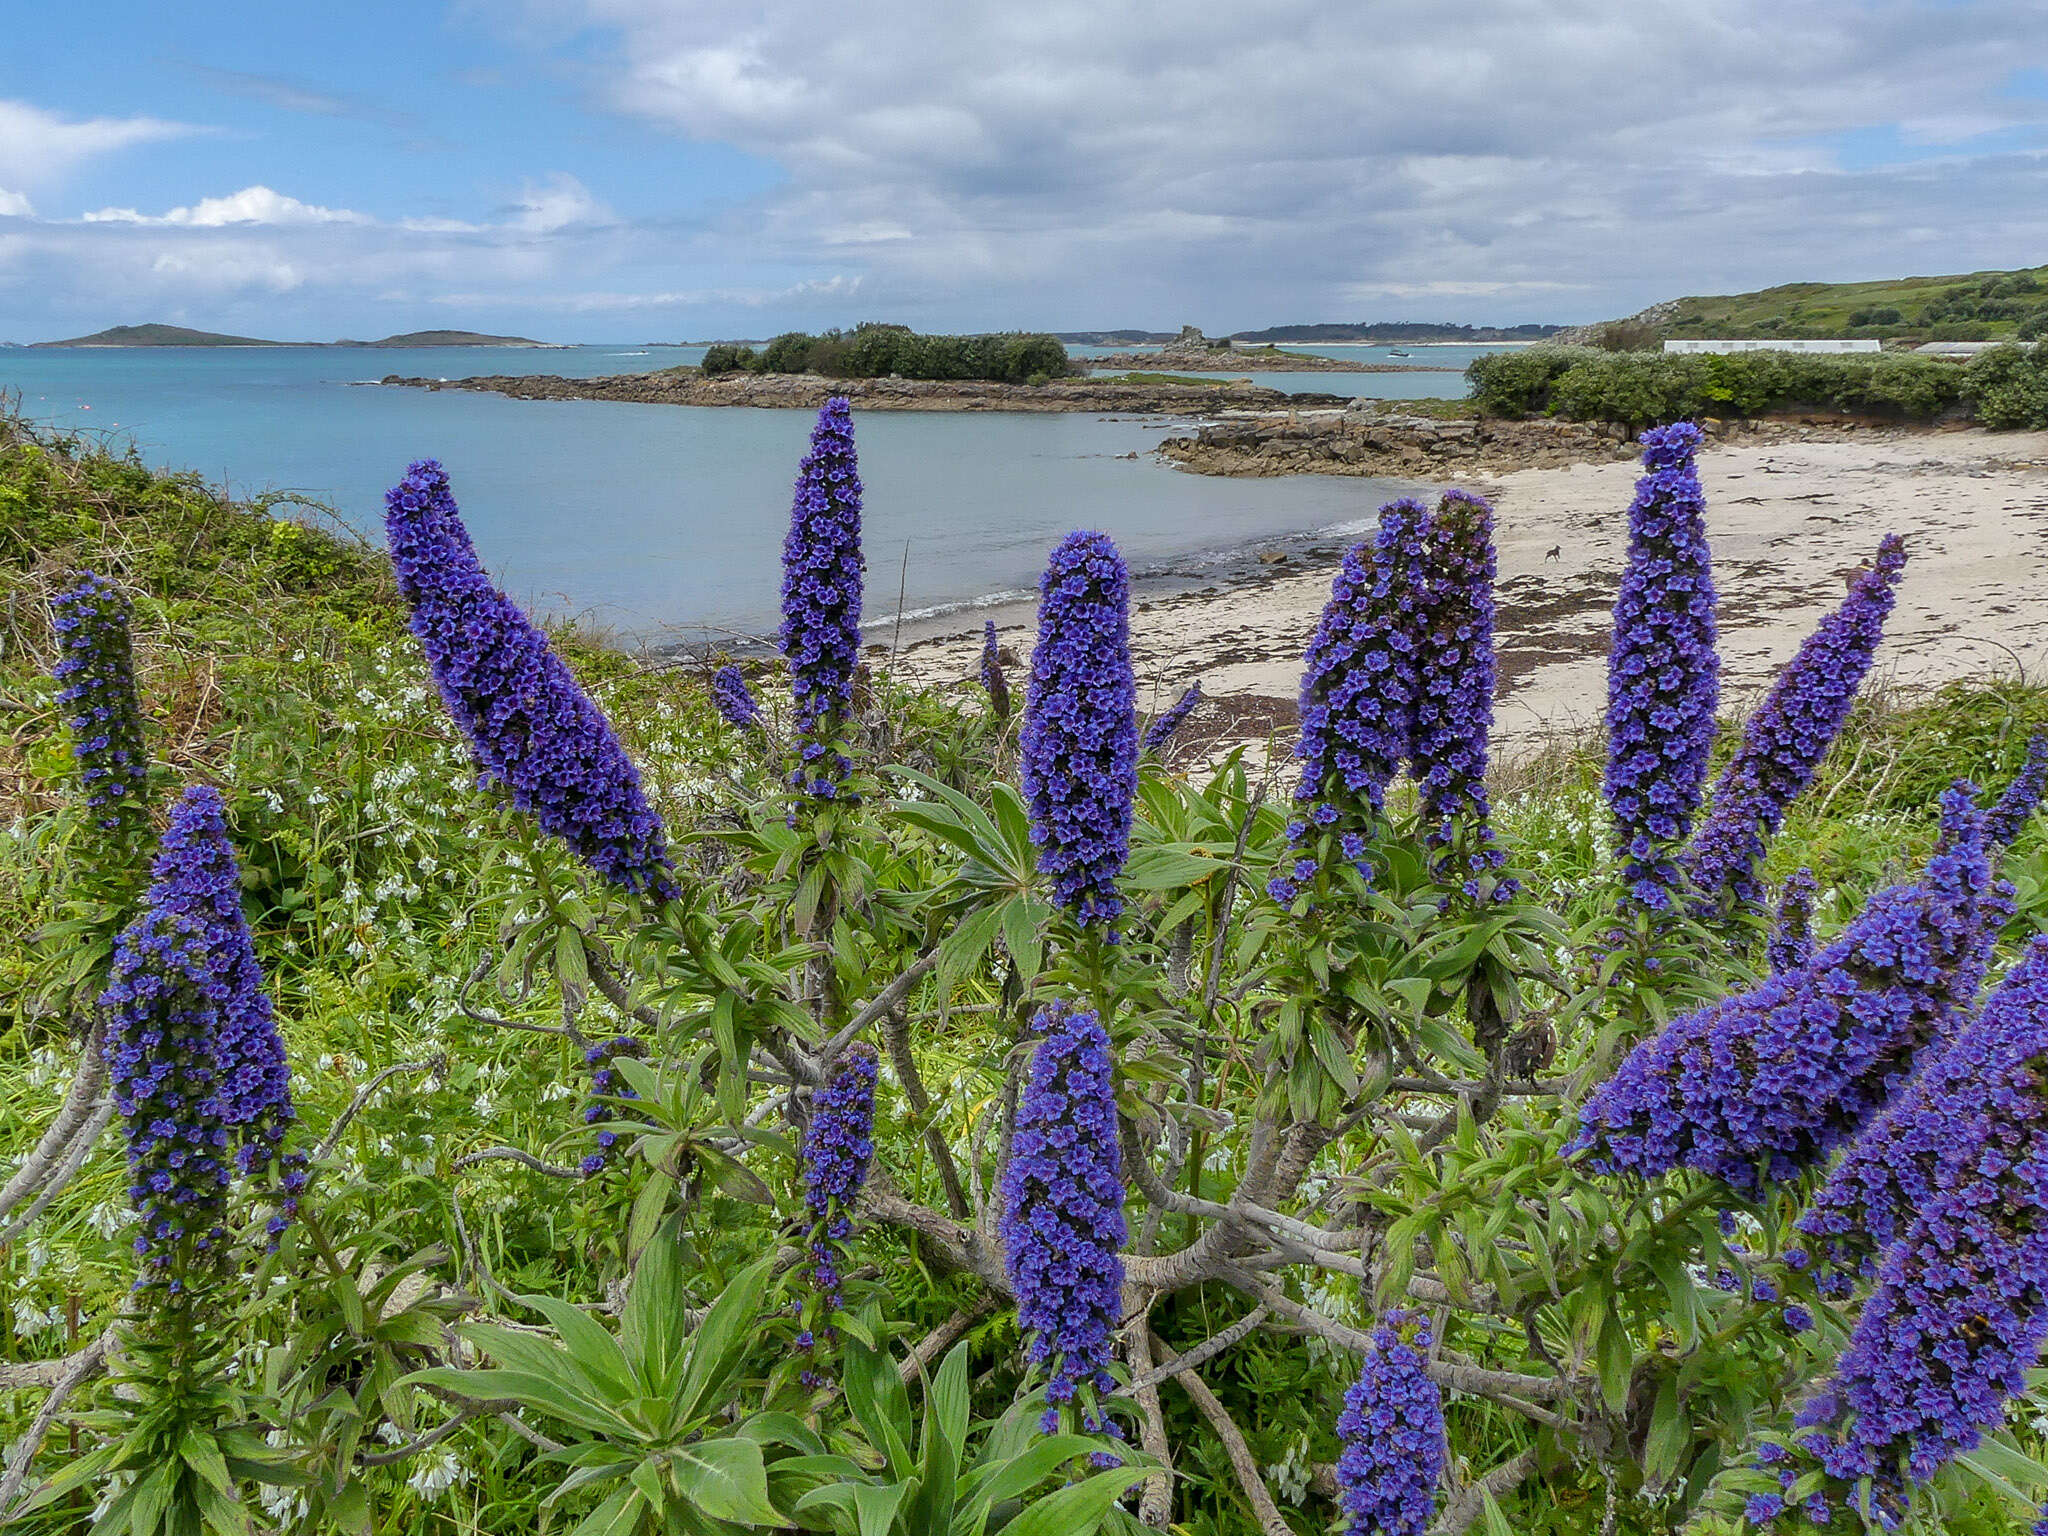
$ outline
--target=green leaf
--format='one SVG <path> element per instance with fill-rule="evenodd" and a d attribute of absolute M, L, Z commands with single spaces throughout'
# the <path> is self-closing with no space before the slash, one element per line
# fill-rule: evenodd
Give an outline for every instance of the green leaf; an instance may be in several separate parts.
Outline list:
<path fill-rule="evenodd" d="M 637 1529 L 643 1497 L 636 1488 L 627 1486 L 618 1489 L 578 1524 L 570 1536 L 628 1536 Z"/>
<path fill-rule="evenodd" d="M 1142 1468 L 1128 1466 L 1101 1472 L 1063 1488 L 1034 1503 L 1003 1527 L 1003 1536 L 1091 1536 L 1123 1493 L 1147 1475 Z"/>
<path fill-rule="evenodd" d="M 1680 1412 L 1680 1395 L 1678 1378 L 1668 1374 L 1659 1388 L 1645 1445 L 1644 1462 L 1646 1475 L 1653 1483 L 1660 1483 L 1675 1475 L 1692 1440 L 1691 1426 Z"/>
<path fill-rule="evenodd" d="M 669 1453 L 678 1486 L 684 1497 L 713 1519 L 785 1529 L 790 1523 L 769 1501 L 766 1467 L 760 1444 L 742 1437 L 706 1440 L 676 1448 Z"/>
<path fill-rule="evenodd" d="M 842 1352 L 842 1374 L 848 1407 L 870 1444 L 884 1456 L 891 1479 L 903 1480 L 913 1473 L 909 1447 L 913 1431 L 908 1395 L 893 1363 L 879 1351 L 847 1339 Z"/>
<path fill-rule="evenodd" d="M 677 1398 L 677 1411 L 680 1422 L 694 1421 L 710 1411 L 709 1396 L 724 1383 L 734 1361 L 755 1330 L 761 1295 L 774 1260 L 772 1253 L 747 1268 L 730 1281 L 710 1309 L 692 1341 L 688 1368 Z"/>
<path fill-rule="evenodd" d="M 672 1223 L 656 1235 L 639 1257 L 621 1316 L 621 1336 L 635 1372 L 650 1396 L 672 1398 L 681 1379 L 687 1348 L 688 1318 L 677 1252 L 677 1227 Z"/>
<path fill-rule="evenodd" d="M 1598 1365 L 1601 1387 L 1608 1406 L 1612 1411 L 1620 1412 L 1626 1407 L 1632 1363 L 1632 1341 L 1619 1316 L 1610 1310 L 1602 1317 L 1597 1338 Z"/>
<path fill-rule="evenodd" d="M 178 1457 L 209 1485 L 222 1494 L 232 1494 L 234 1485 L 220 1447 L 210 1434 L 193 1427 L 179 1439 Z"/>
<path fill-rule="evenodd" d="M 616 1337 L 582 1309 L 561 1299 L 543 1295 L 522 1295 L 518 1302 L 542 1313 L 553 1324 L 571 1361 L 596 1388 L 601 1400 L 605 1390 L 623 1396 L 639 1390 L 632 1368 Z"/>

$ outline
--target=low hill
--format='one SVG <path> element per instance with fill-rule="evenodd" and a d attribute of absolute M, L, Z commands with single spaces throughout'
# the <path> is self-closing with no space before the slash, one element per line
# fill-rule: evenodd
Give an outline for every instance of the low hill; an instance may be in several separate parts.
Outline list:
<path fill-rule="evenodd" d="M 203 331 L 174 325 L 150 324 L 115 326 L 87 336 L 33 344 L 45 347 L 146 347 L 166 346 L 187 347 L 269 347 L 289 344 L 267 340 Z"/>
<path fill-rule="evenodd" d="M 1562 328 L 1551 324 L 1526 324 L 1504 327 L 1483 327 L 1460 324 L 1407 322 L 1360 322 L 1279 325 L 1261 330 L 1233 333 L 1232 340 L 1267 343 L 1406 342 L 1492 343 L 1510 341 L 1539 341 L 1553 336 Z"/>
<path fill-rule="evenodd" d="M 2048 334 L 2048 266 L 2034 268 L 1846 283 L 1802 282 L 1734 295 L 1690 296 L 1662 302 L 1623 320 L 1573 330 L 1559 340 L 1594 341 L 1610 327 L 1633 344 L 1650 344 L 1671 338 L 1763 338 L 1872 337 L 1903 344 L 1934 340 L 2037 339 Z"/>
<path fill-rule="evenodd" d="M 334 344 L 340 346 L 390 348 L 460 347 L 500 346 L 509 347 L 545 347 L 551 344 L 527 338 L 491 334 L 462 330 L 428 330 L 390 336 L 376 341 L 343 340 Z"/>

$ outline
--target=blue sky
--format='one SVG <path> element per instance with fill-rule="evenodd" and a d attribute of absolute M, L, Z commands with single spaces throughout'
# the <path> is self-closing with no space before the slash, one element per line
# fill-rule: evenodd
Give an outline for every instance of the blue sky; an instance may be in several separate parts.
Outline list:
<path fill-rule="evenodd" d="M 447 325 L 573 340 L 739 336 L 881 318 L 945 328 L 1204 325 L 1213 330 L 1327 319 L 1584 320 L 1627 312 L 1661 297 L 1808 280 L 2048 263 L 2048 68 L 2048 9 L 2033 0 L 1805 0 L 1796 8 L 1753 0 L 1384 0 L 1369 8 L 1296 0 L 1041 0 L 1028 8 L 969 0 L 878 0 L 833 9 L 807 0 L 477 0 L 300 7 L 236 3 L 173 7 L 120 2 L 14 8 L 0 62 L 0 339 L 35 340 L 144 319 L 311 340 Z"/>

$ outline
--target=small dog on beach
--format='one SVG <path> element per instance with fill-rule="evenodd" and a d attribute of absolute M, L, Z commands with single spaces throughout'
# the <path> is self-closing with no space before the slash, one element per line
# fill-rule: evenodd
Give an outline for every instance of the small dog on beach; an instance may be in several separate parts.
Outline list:
<path fill-rule="evenodd" d="M 1561 545 L 1553 545 L 1546 553 L 1544 557 L 1544 562 L 1561 561 Z"/>

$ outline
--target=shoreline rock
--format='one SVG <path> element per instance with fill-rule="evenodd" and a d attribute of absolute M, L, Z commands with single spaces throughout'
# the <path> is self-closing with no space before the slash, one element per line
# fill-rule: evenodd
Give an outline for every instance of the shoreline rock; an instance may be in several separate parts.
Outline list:
<path fill-rule="evenodd" d="M 1295 395 L 1238 380 L 1190 384 L 1063 379 L 1036 386 L 978 381 L 883 379 L 828 379 L 814 375 L 730 374 L 707 377 L 690 368 L 649 373 L 573 378 L 551 375 L 475 376 L 451 380 L 389 375 L 378 381 L 387 386 L 491 392 L 526 400 L 602 400 L 714 407 L 815 408 L 834 395 L 843 395 L 864 410 L 1050 412 L 1095 412 L 1204 415 L 1231 408 L 1280 408 L 1290 401 L 1321 407 L 1348 405 L 1348 396 Z"/>

